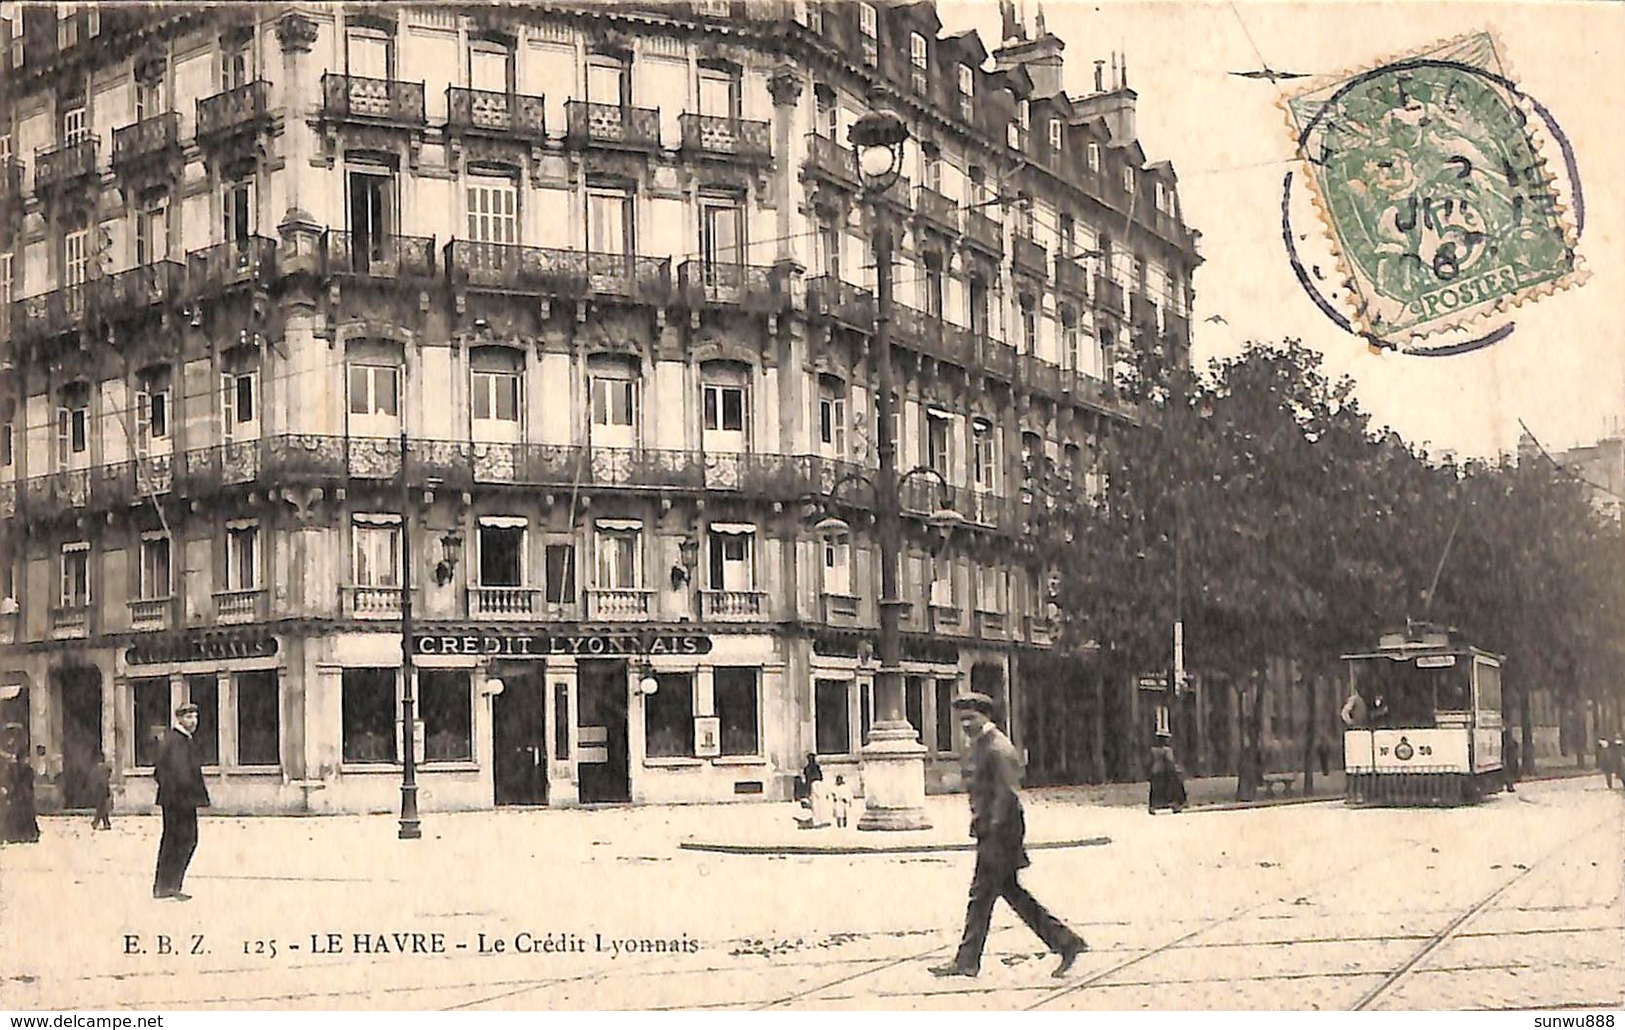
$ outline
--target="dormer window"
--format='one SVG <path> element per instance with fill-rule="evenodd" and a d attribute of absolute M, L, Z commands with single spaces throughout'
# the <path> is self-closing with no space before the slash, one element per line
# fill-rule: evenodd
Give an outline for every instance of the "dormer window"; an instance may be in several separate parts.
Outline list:
<path fill-rule="evenodd" d="M 961 63 L 958 67 L 958 85 L 960 116 L 967 121 L 971 120 L 973 113 L 975 82 L 974 70 L 970 65 Z"/>
<path fill-rule="evenodd" d="M 1123 190 L 1128 193 L 1133 193 L 1135 190 L 1135 176 L 1133 167 L 1125 167 L 1122 174 Z"/>
<path fill-rule="evenodd" d="M 1052 155 L 1059 155 L 1063 148 L 1063 131 L 1061 119 L 1051 118 L 1048 124 L 1048 142 Z"/>
<path fill-rule="evenodd" d="M 878 16 L 876 7 L 870 3 L 859 3 L 859 25 L 863 63 L 872 66 L 878 62 Z"/>
<path fill-rule="evenodd" d="M 1098 172 L 1100 169 L 1101 153 L 1099 142 L 1092 141 L 1088 143 L 1086 156 L 1088 169 L 1092 172 Z"/>

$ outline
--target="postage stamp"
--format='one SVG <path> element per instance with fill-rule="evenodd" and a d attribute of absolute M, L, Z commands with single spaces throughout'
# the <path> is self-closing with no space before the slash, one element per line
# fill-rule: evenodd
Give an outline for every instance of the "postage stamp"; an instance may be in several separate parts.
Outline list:
<path fill-rule="evenodd" d="M 1363 334 L 1385 341 L 1416 339 L 1479 325 L 1500 311 L 1578 284 L 1584 277 L 1572 213 L 1542 149 L 1541 123 L 1526 109 L 1527 99 L 1512 82 L 1495 38 L 1480 31 L 1310 86 L 1281 98 L 1316 206 L 1336 254 L 1352 325 Z"/>

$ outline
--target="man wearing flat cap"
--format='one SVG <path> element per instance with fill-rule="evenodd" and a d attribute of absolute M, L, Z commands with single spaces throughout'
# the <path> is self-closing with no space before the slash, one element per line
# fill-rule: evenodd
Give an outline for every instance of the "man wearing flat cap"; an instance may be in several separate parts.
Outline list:
<path fill-rule="evenodd" d="M 175 723 L 167 732 L 156 763 L 157 801 L 162 813 L 162 833 L 157 859 L 153 897 L 159 899 L 190 900 L 190 896 L 182 892 L 184 877 L 198 841 L 198 808 L 211 805 L 203 777 L 200 751 L 194 738 L 199 722 L 199 709 L 195 704 L 185 703 L 175 709 Z"/>
<path fill-rule="evenodd" d="M 962 939 L 953 962 L 929 969 L 936 976 L 977 976 L 995 902 L 1001 896 L 1047 947 L 1061 957 L 1053 976 L 1063 976 L 1087 947 L 1085 941 L 1049 912 L 1018 883 L 1018 871 L 1030 864 L 1024 848 L 1024 815 L 1018 792 L 1021 765 L 1010 739 L 993 723 L 995 704 L 986 694 L 970 693 L 955 698 L 952 705 L 969 742 L 971 833 L 977 842 L 977 856 Z"/>

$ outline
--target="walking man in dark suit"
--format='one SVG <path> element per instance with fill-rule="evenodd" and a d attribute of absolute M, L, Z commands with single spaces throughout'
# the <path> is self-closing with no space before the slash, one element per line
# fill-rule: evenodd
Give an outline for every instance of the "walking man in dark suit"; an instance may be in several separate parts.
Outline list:
<path fill-rule="evenodd" d="M 184 877 L 198 841 L 198 808 L 211 805 L 203 777 L 199 752 L 194 736 L 199 723 L 198 706 L 186 702 L 176 709 L 174 726 L 167 732 L 155 768 L 157 803 L 162 810 L 163 826 L 152 895 L 157 899 L 191 900 L 189 895 L 182 892 Z"/>
<path fill-rule="evenodd" d="M 1020 776 L 1018 755 L 1008 737 L 993 723 L 994 703 L 986 694 L 972 693 L 955 698 L 953 706 L 969 742 L 971 767 L 969 797 L 972 816 L 971 833 L 977 840 L 977 856 L 961 943 L 953 962 L 929 969 L 936 976 L 977 976 L 995 901 L 1002 896 L 1028 927 L 1061 959 L 1052 975 L 1062 977 L 1087 948 L 1085 941 L 1055 917 L 1018 883 L 1018 871 L 1030 864 L 1024 848 L 1024 815 L 1017 788 Z"/>

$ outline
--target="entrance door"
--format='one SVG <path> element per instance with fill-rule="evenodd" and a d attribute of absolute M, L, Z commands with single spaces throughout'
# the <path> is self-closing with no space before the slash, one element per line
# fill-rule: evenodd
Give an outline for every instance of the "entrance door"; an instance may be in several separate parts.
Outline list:
<path fill-rule="evenodd" d="M 545 805 L 548 799 L 545 684 L 542 677 L 532 672 L 504 675 L 505 689 L 494 698 L 493 713 L 494 753 L 493 762 L 494 798 L 496 805 Z"/>
<path fill-rule="evenodd" d="M 63 805 L 67 808 L 89 808 L 96 803 L 91 791 L 97 758 L 102 746 L 102 690 L 99 671 L 93 668 L 78 667 L 58 670 L 54 673 L 61 699 L 63 773 L 62 778 Z"/>
<path fill-rule="evenodd" d="M 578 664 L 578 781 L 582 803 L 630 801 L 628 730 L 628 667 L 626 661 L 583 661 Z"/>

